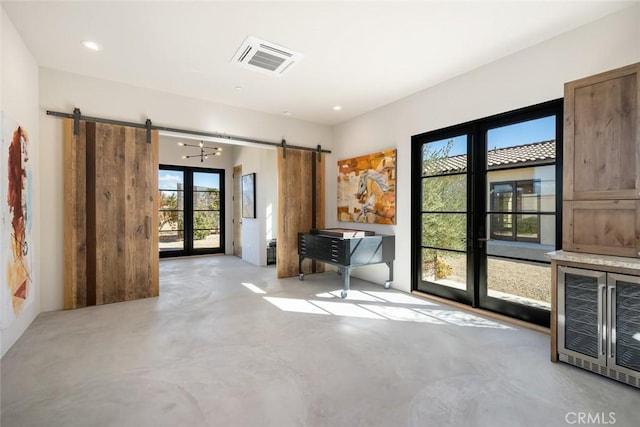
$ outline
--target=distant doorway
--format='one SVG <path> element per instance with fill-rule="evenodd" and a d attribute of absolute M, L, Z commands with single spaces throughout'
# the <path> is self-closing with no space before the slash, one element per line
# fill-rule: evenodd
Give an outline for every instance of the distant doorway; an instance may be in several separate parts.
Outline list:
<path fill-rule="evenodd" d="M 160 257 L 164 257 L 224 253 L 224 170 L 220 169 L 198 168 L 168 165 L 160 165 L 159 172 L 159 191 L 160 195 L 159 212 L 159 243 Z"/>

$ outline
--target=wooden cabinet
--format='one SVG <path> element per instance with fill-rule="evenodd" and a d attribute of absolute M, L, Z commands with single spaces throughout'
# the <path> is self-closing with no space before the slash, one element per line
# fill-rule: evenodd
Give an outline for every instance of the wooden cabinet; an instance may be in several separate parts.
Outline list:
<path fill-rule="evenodd" d="M 640 230 L 640 200 L 594 200 L 590 201 L 563 201 L 563 248 L 568 251 L 621 256 L 636 257 L 640 256 L 640 240 L 638 230 Z"/>
<path fill-rule="evenodd" d="M 636 202 L 640 199 L 640 63 L 638 63 L 565 84 L 563 184 L 563 248 L 570 251 L 640 257 L 640 211 Z"/>

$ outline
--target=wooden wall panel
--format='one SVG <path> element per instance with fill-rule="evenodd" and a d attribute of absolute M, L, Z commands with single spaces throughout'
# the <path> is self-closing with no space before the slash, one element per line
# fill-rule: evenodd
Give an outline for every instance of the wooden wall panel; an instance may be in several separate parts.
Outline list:
<path fill-rule="evenodd" d="M 73 136 L 73 120 L 66 120 L 64 125 L 65 133 L 65 261 L 65 308 L 75 308 L 155 296 L 159 295 L 158 205 L 158 131 L 152 131 L 152 144 L 147 144 L 146 130 L 98 123 L 82 122 L 79 136 Z"/>
<path fill-rule="evenodd" d="M 325 195 L 324 191 L 325 169 L 325 156 L 309 151 L 286 149 L 286 158 L 283 154 L 283 150 L 278 148 L 278 206 L 280 222 L 277 241 L 277 271 L 278 277 L 292 277 L 298 275 L 298 251 L 297 240 L 299 232 L 307 232 L 313 228 L 321 228 L 325 226 Z M 303 265 L 303 271 L 307 273 L 324 271 L 323 264 L 315 265 L 313 261 L 306 259 Z"/>
<path fill-rule="evenodd" d="M 563 201 L 563 250 L 608 255 L 638 257 L 640 250 L 640 201 L 634 200 L 608 200 L 604 201 Z"/>
<path fill-rule="evenodd" d="M 158 137 L 156 131 L 151 144 L 146 144 L 146 130 L 127 128 L 125 137 L 126 161 L 124 166 L 125 174 L 125 198 L 126 202 L 125 239 L 126 250 L 125 270 L 127 274 L 124 287 L 124 300 L 129 300 L 157 296 L 158 292 L 159 255 L 158 250 L 158 171 L 157 167 L 158 157 Z M 152 260 L 152 262 L 140 265 L 141 257 Z M 137 159 L 150 159 L 143 163 Z M 153 286 L 147 285 L 150 280 Z M 149 209 L 150 204 L 154 209 Z"/>
<path fill-rule="evenodd" d="M 124 284 L 126 276 L 126 272 L 124 268 L 125 244 L 125 210 L 124 153 L 125 147 L 124 128 L 97 123 L 96 127 L 95 148 L 95 223 L 96 243 L 96 267 L 95 282 L 96 296 L 95 305 L 124 301 Z"/>

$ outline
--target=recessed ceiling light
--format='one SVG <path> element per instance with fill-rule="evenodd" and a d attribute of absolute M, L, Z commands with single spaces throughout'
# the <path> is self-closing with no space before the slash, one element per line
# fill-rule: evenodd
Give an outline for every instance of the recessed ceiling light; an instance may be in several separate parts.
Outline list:
<path fill-rule="evenodd" d="M 98 51 L 102 50 L 102 47 L 97 43 L 93 41 L 89 40 L 84 40 L 80 43 L 86 48 L 94 51 Z"/>
<path fill-rule="evenodd" d="M 244 87 L 237 85 L 239 86 L 235 86 L 235 90 L 237 91 L 241 91 L 243 88 Z"/>
<path fill-rule="evenodd" d="M 289 111 L 284 111 L 281 113 L 285 116 L 290 116 L 293 114 Z"/>
<path fill-rule="evenodd" d="M 335 105 L 333 108 L 334 111 L 339 111 L 343 108 L 339 105 Z"/>

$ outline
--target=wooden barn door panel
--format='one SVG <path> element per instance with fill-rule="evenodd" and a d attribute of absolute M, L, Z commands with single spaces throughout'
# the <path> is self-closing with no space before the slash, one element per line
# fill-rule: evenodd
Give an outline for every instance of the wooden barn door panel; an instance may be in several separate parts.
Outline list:
<path fill-rule="evenodd" d="M 86 306 L 87 273 L 86 208 L 86 123 L 81 121 L 78 135 L 73 134 L 73 120 L 64 120 L 63 126 L 64 140 L 64 204 L 63 208 L 64 218 L 64 308 L 68 309 Z"/>
<path fill-rule="evenodd" d="M 152 132 L 152 144 L 146 144 L 146 130 L 91 122 L 81 122 L 79 135 L 73 136 L 73 122 L 69 119 L 65 124 L 65 190 L 66 197 L 65 210 L 71 214 L 65 221 L 65 308 L 73 308 L 124 301 L 155 296 L 159 294 L 158 232 L 158 192 L 157 181 L 158 159 L 158 138 L 157 131 Z"/>
<path fill-rule="evenodd" d="M 126 268 L 128 273 L 127 300 L 159 296 L 159 230 L 158 220 L 159 202 L 158 181 L 159 159 L 159 136 L 157 131 L 152 131 L 151 144 L 147 143 L 146 130 L 127 128 L 129 143 L 125 143 L 127 151 L 125 157 L 137 159 L 127 166 L 125 178 L 128 184 L 126 192 L 127 208 L 126 234 L 128 241 L 128 248 L 126 262 Z"/>
<path fill-rule="evenodd" d="M 297 240 L 299 232 L 307 232 L 313 228 L 321 228 L 325 226 L 325 190 L 324 186 L 325 174 L 325 163 L 324 156 L 310 151 L 286 149 L 286 158 L 283 154 L 283 150 L 278 148 L 278 212 L 279 222 L 277 242 L 277 274 L 279 278 L 298 276 L 298 244 Z M 324 271 L 323 263 L 316 265 L 310 260 L 304 260 L 303 271 L 307 273 Z"/>
<path fill-rule="evenodd" d="M 91 246 L 95 248 L 95 296 L 88 295 L 87 305 L 98 305 L 126 300 L 125 293 L 127 271 L 124 267 L 126 242 L 125 229 L 127 218 L 125 207 L 125 142 L 124 128 L 101 124 L 87 123 L 87 150 L 90 154 L 91 159 L 95 164 L 95 176 L 92 185 L 87 186 L 88 210 L 93 215 L 88 215 L 88 222 L 96 228 L 87 231 L 96 238 Z"/>

